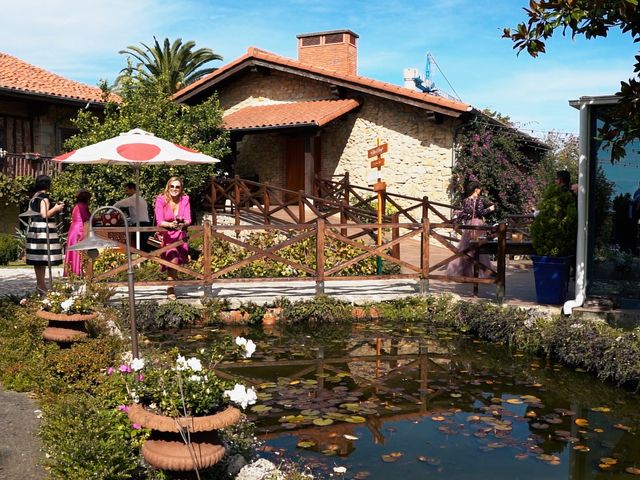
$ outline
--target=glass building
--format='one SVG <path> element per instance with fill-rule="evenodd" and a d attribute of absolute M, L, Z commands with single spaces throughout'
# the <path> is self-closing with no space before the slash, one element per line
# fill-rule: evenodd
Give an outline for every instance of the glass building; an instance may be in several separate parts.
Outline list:
<path fill-rule="evenodd" d="M 618 101 L 617 96 L 600 96 L 596 97 L 584 97 L 569 103 L 580 110 L 580 143 L 578 211 L 578 241 L 576 259 L 576 298 L 565 303 L 563 312 L 570 313 L 572 308 L 581 306 L 588 301 L 607 301 L 622 309 L 640 309 L 640 141 L 636 140 L 626 146 L 626 156 L 612 163 L 610 148 L 598 136 L 599 129 L 608 123 L 612 111 Z"/>

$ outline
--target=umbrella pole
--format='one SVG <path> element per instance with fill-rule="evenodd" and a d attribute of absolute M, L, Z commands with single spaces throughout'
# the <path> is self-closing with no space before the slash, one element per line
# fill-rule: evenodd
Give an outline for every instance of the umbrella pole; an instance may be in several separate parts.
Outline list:
<path fill-rule="evenodd" d="M 139 183 L 140 173 L 140 166 L 136 165 L 135 167 L 136 183 L 136 197 L 135 201 L 136 211 L 136 227 L 140 227 L 139 195 L 139 189 L 140 187 Z M 140 249 L 141 236 L 140 231 L 136 231 L 136 247 L 139 251 Z"/>

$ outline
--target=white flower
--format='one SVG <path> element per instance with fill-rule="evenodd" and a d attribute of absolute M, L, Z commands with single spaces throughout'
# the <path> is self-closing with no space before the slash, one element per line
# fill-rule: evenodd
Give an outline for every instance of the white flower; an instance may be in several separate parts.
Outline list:
<path fill-rule="evenodd" d="M 60 306 L 64 312 L 68 312 L 71 307 L 72 307 L 74 303 L 74 299 L 72 298 L 70 298 L 66 300 L 62 302 L 61 302 Z"/>
<path fill-rule="evenodd" d="M 185 370 L 190 367 L 188 366 L 187 361 L 185 357 L 179 354 L 176 360 L 176 370 L 181 371 Z"/>
<path fill-rule="evenodd" d="M 347 470 L 346 467 L 342 466 L 338 467 L 333 467 L 333 471 L 336 473 L 341 474 L 346 473 Z"/>
<path fill-rule="evenodd" d="M 256 349 L 256 345 L 252 340 L 248 340 L 245 345 L 245 358 L 250 358 L 255 351 Z"/>
<path fill-rule="evenodd" d="M 22 298 L 19 303 L 22 307 L 23 306 L 27 304 L 27 300 L 26 298 Z"/>
<path fill-rule="evenodd" d="M 139 396 L 138 396 L 136 391 L 135 390 L 131 390 L 130 393 L 131 398 L 134 403 L 139 403 Z"/>
<path fill-rule="evenodd" d="M 196 374 L 189 376 L 189 380 L 193 382 L 200 382 L 202 381 L 202 377 L 199 375 L 194 375 Z"/>
<path fill-rule="evenodd" d="M 144 359 L 140 358 L 134 358 L 131 362 L 131 369 L 135 372 L 139 371 L 140 370 L 145 367 L 145 363 Z"/>
<path fill-rule="evenodd" d="M 46 298 L 42 300 L 42 304 L 45 306 L 50 307 L 51 305 L 51 301 L 48 299 Z"/>
<path fill-rule="evenodd" d="M 228 390 L 224 392 L 224 396 L 228 396 L 231 401 L 239 405 L 244 409 L 249 405 L 256 403 L 257 397 L 255 390 L 252 388 L 247 389 L 244 385 L 239 384 L 235 384 L 233 390 Z"/>
<path fill-rule="evenodd" d="M 201 362 L 198 358 L 192 357 L 186 361 L 187 366 L 188 366 L 192 371 L 197 372 L 201 371 L 203 367 Z"/>
<path fill-rule="evenodd" d="M 235 340 L 236 345 L 241 346 L 245 346 L 247 343 L 247 339 L 243 338 L 245 337 L 236 337 Z"/>

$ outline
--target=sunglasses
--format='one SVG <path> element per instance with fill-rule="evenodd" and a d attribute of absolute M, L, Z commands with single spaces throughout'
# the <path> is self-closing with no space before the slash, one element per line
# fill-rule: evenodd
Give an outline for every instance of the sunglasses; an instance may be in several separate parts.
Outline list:
<path fill-rule="evenodd" d="M 181 186 L 179 185 L 170 185 L 170 187 L 168 188 L 173 189 L 181 189 Z"/>

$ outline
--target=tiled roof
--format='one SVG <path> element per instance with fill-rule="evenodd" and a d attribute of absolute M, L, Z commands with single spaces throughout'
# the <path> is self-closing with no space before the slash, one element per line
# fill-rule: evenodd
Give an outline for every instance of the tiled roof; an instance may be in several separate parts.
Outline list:
<path fill-rule="evenodd" d="M 303 74 L 312 74 L 328 82 L 337 81 L 351 86 L 364 88 L 370 91 L 424 104 L 427 108 L 431 105 L 448 111 L 455 115 L 472 110 L 472 106 L 465 103 L 425 93 L 418 92 L 399 86 L 385 82 L 375 80 L 362 76 L 339 73 L 332 70 L 306 64 L 250 46 L 246 54 L 227 64 L 208 75 L 178 91 L 173 98 L 179 101 L 200 89 L 214 84 L 235 68 L 245 62 L 252 64 L 263 62 L 276 66 L 287 67 L 299 71 Z"/>
<path fill-rule="evenodd" d="M 6 90 L 29 94 L 50 96 L 70 100 L 103 103 L 102 91 L 98 88 L 68 79 L 30 64 L 10 55 L 0 52 L 0 90 Z"/>
<path fill-rule="evenodd" d="M 308 101 L 292 103 L 283 103 L 260 106 L 251 106 L 243 108 L 224 117 L 224 127 L 230 130 L 243 130 L 291 126 L 322 126 L 326 124 L 359 106 L 359 102 L 353 99 L 337 99 L 333 100 Z"/>

